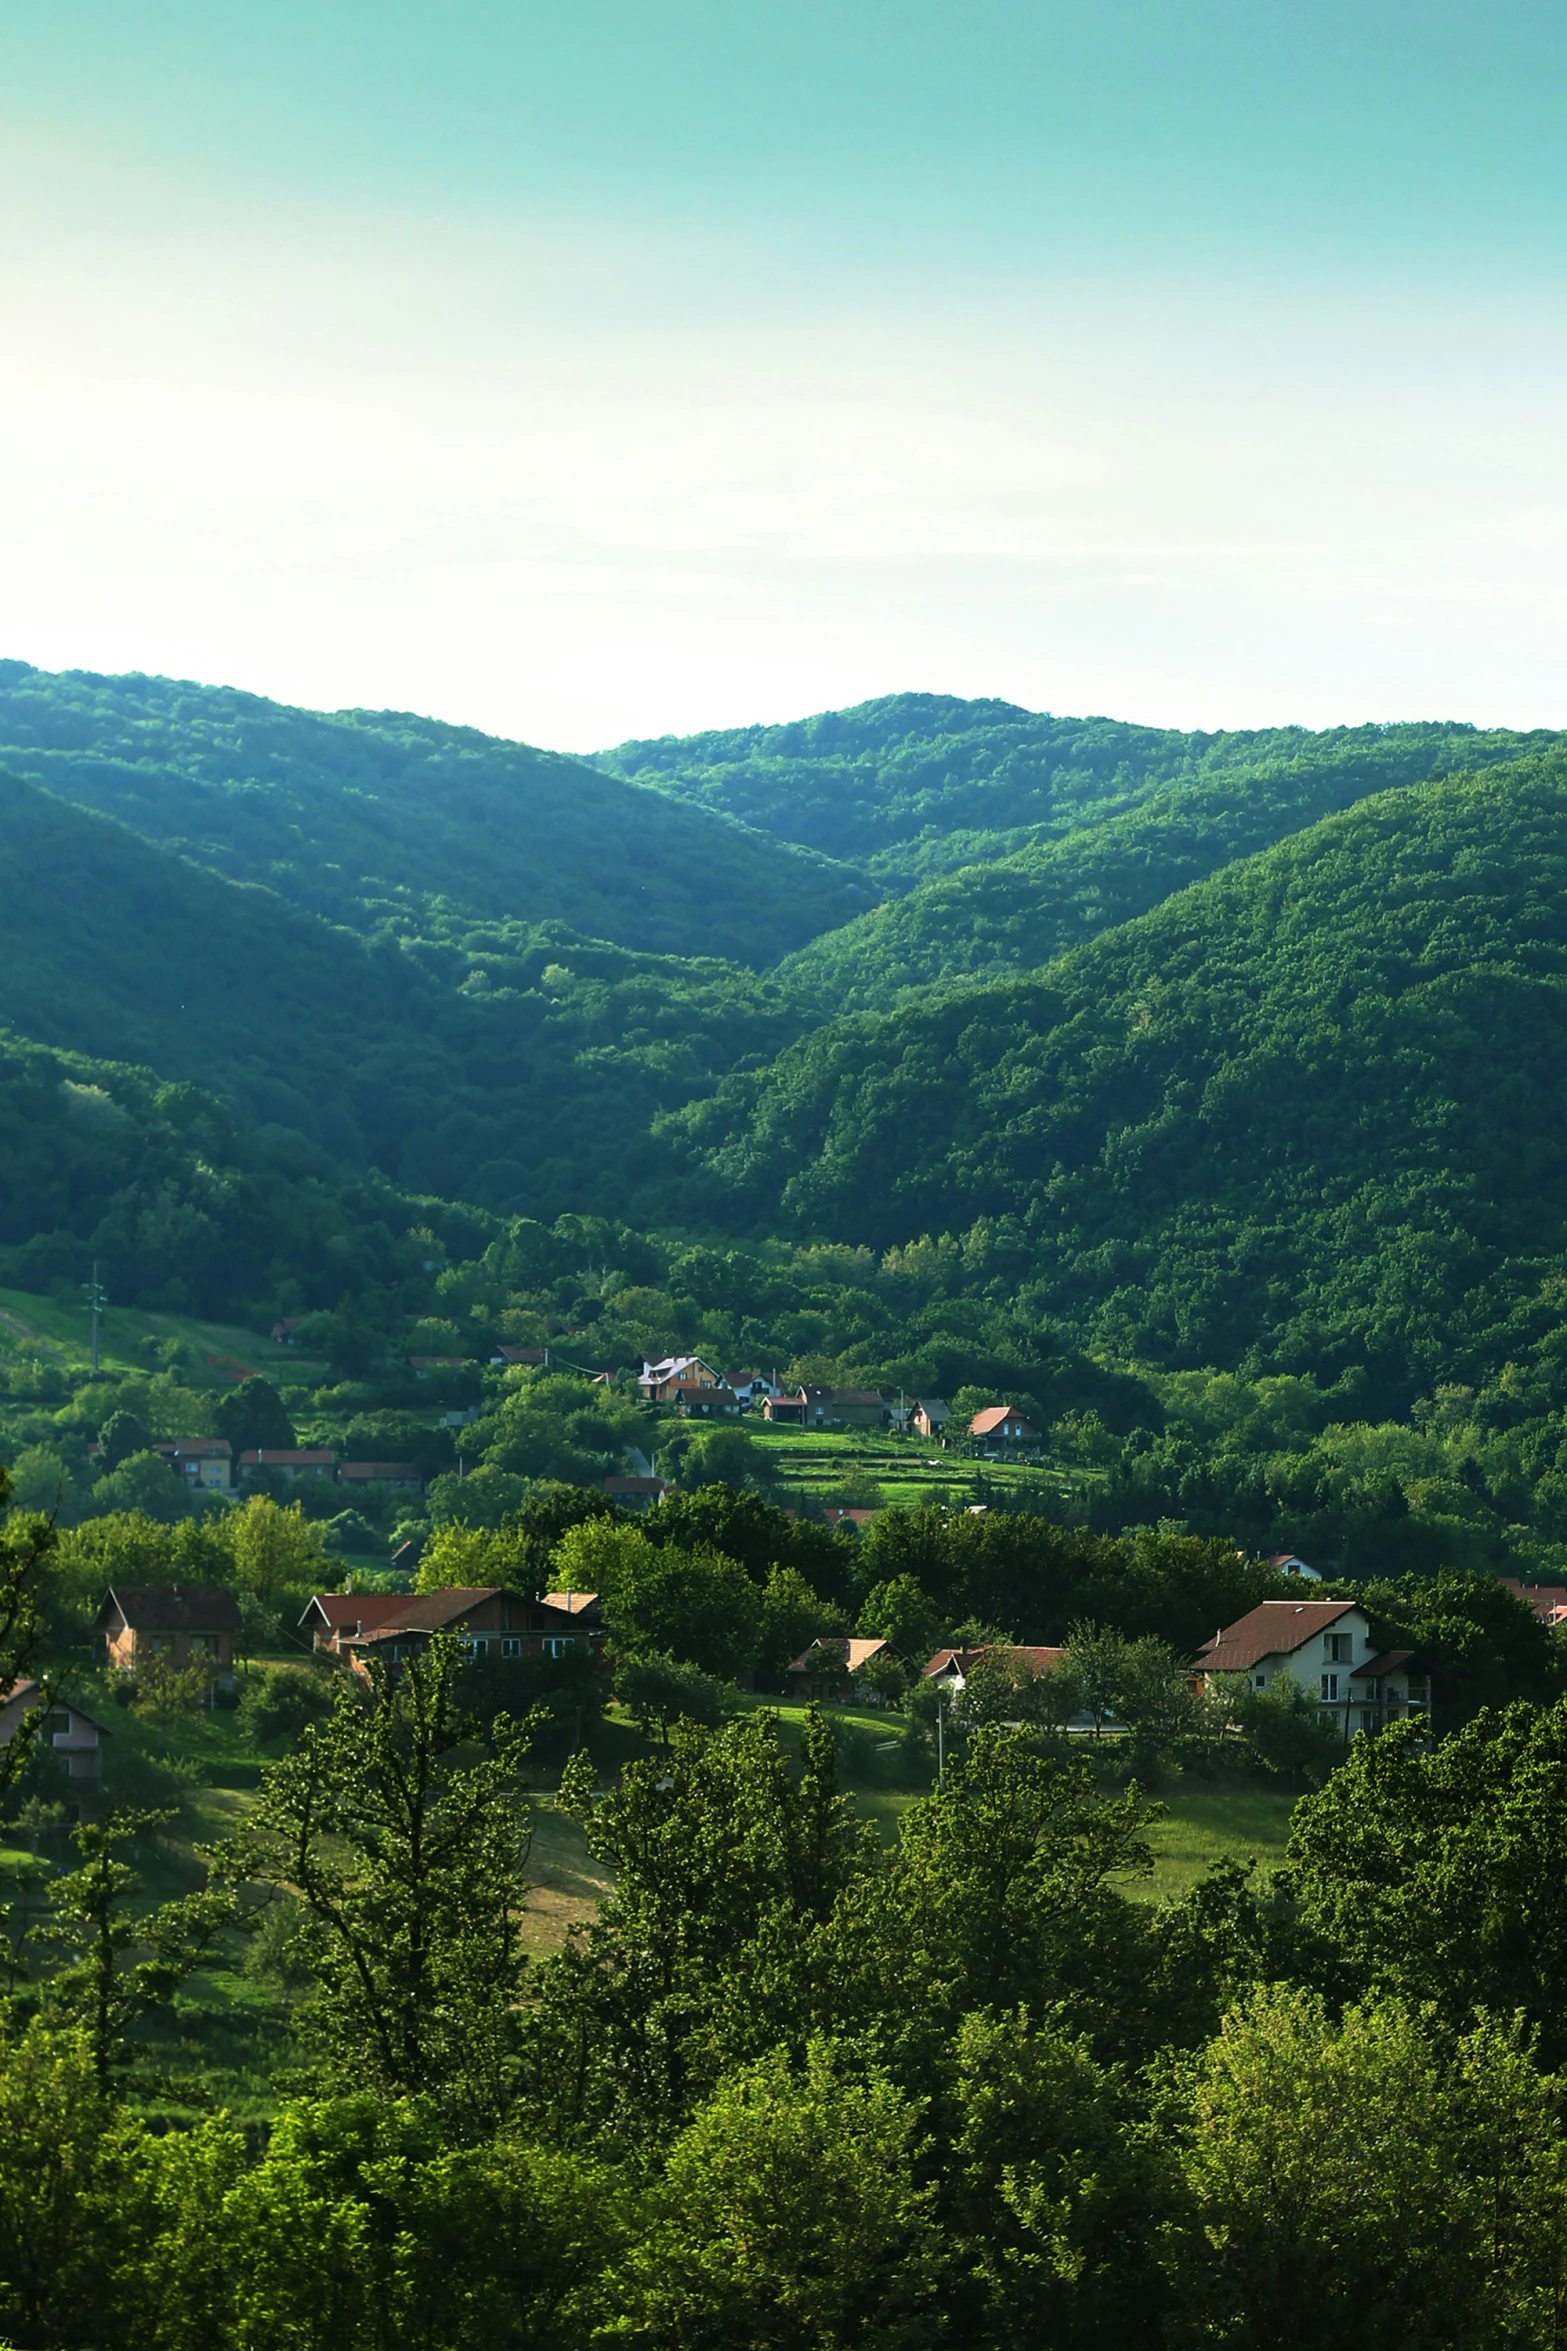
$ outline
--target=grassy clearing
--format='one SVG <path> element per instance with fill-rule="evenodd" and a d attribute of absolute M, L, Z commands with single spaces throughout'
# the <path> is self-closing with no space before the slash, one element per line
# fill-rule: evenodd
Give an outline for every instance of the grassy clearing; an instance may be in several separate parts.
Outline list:
<path fill-rule="evenodd" d="M 100 1356 L 107 1369 L 145 1373 L 154 1367 L 155 1345 L 174 1338 L 189 1351 L 181 1373 L 190 1385 L 222 1388 L 251 1373 L 263 1373 L 276 1382 L 309 1383 L 321 1377 L 325 1367 L 258 1333 L 238 1327 L 111 1305 L 102 1320 Z M 90 1328 L 86 1305 L 0 1288 L 0 1347 L 10 1352 L 38 1352 L 65 1370 L 85 1372 L 90 1364 Z"/>
<path fill-rule="evenodd" d="M 771 1427 L 753 1415 L 744 1425 L 766 1454 L 779 1485 L 813 1498 L 830 1495 L 851 1471 L 876 1481 L 886 1502 L 915 1507 L 929 1501 L 964 1507 L 974 1498 L 976 1478 L 982 1478 L 990 1488 L 1059 1504 L 1082 1490 L 1081 1472 L 975 1460 L 962 1452 L 933 1450 L 929 1440 L 873 1431 L 810 1431 Z"/>
<path fill-rule="evenodd" d="M 1269 1788 L 1181 1789 L 1163 1797 L 1167 1815 L 1150 1833 L 1156 1865 L 1151 1879 L 1130 1882 L 1125 1889 L 1133 1899 L 1153 1903 L 1181 1898 L 1217 1861 L 1228 1858 L 1265 1868 L 1281 1862 L 1297 1795 Z"/>

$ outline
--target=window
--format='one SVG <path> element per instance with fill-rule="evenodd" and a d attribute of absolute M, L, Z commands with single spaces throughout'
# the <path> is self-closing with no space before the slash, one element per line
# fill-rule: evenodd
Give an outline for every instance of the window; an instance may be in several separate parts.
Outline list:
<path fill-rule="evenodd" d="M 522 1643 L 519 1637 L 504 1637 L 501 1642 L 501 1653 L 503 1658 L 519 1658 L 522 1653 Z"/>
<path fill-rule="evenodd" d="M 1326 1637 L 1326 1654 L 1332 1663 L 1352 1663 L 1352 1650 L 1353 1636 L 1346 1634 L 1331 1634 Z"/>
<path fill-rule="evenodd" d="M 1258 1674 L 1255 1678 L 1255 1688 L 1262 1691 L 1266 1686 L 1266 1676 L 1262 1674 Z"/>
<path fill-rule="evenodd" d="M 155 1633 L 149 1636 L 149 1647 L 154 1654 L 171 1654 L 175 1647 L 175 1636 L 169 1633 Z"/>
<path fill-rule="evenodd" d="M 550 1636 L 543 1639 L 541 1646 L 544 1654 L 552 1658 L 558 1658 L 569 1653 L 575 1645 L 569 1637 L 559 1636 Z"/>
<path fill-rule="evenodd" d="M 1321 1678 L 1321 1696 L 1324 1700 L 1337 1701 L 1339 1675 L 1324 1673 Z"/>
<path fill-rule="evenodd" d="M 218 1637 L 212 1634 L 191 1634 L 189 1644 L 191 1656 L 216 1656 L 218 1652 Z"/>

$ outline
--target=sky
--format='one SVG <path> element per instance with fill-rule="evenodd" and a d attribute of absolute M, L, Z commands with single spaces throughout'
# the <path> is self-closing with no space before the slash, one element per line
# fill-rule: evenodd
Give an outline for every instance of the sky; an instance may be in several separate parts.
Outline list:
<path fill-rule="evenodd" d="M 565 749 L 791 716 L 905 689 L 1007 697 L 1030 707 L 1201 727 L 1424 717 L 1567 726 L 1567 9 L 1509 0 L 647 0 L 226 0 L 221 11 L 189 0 L 16 0 L 0 14 L 0 653 L 55 668 L 136 669 L 239 685 L 309 706 L 408 708 Z"/>

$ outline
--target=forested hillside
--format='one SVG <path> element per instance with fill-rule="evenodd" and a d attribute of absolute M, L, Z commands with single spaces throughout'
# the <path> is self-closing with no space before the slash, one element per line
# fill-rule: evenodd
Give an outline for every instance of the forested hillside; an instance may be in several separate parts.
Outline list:
<path fill-rule="evenodd" d="M 1551 740 L 1429 725 L 1340 729 L 1317 735 L 1295 727 L 1205 734 L 1030 712 L 1005 703 L 906 693 L 787 724 L 625 744 L 600 756 L 598 765 L 866 869 L 889 891 L 1048 844 L 1116 817 L 1169 786 L 1235 777 L 1235 796 L 1196 821 L 1200 830 L 1241 819 L 1233 854 L 1262 845 L 1288 822 L 1291 789 L 1301 793 L 1301 824 L 1340 804 L 1328 773 L 1314 789 L 1306 778 L 1316 769 L 1334 770 L 1341 790 L 1355 782 L 1337 763 L 1368 759 L 1366 789 L 1519 752 Z M 1258 796 L 1267 812 L 1246 832 L 1244 773 L 1264 775 Z M 1173 887 L 1209 867 L 1175 860 Z M 877 933 L 897 955 L 900 933 Z"/>
<path fill-rule="evenodd" d="M 647 1179 L 650 1122 L 747 1058 L 772 1053 L 804 1024 L 776 984 L 742 967 L 702 957 L 654 957 L 579 938 L 563 926 L 447 920 L 439 939 L 362 937 L 253 884 L 237 884 L 145 842 L 122 826 L 0 773 L 0 877 L 10 914 L 0 936 L 0 1022 L 49 1046 L 148 1067 L 226 1098 L 256 1121 L 308 1137 L 350 1168 L 372 1166 L 409 1185 L 506 1209 L 624 1204 Z"/>
<path fill-rule="evenodd" d="M 1567 758 L 1558 754 L 1381 795 L 1195 887 L 1028 979 L 953 994 L 930 1006 L 839 1022 L 790 1047 L 765 1075 L 733 1080 L 685 1120 L 705 1179 L 695 1192 L 708 1216 L 882 1244 L 986 1221 L 1005 1236 L 1042 1307 L 1071 1320 L 1114 1354 L 1171 1365 L 1260 1363 L 1329 1375 L 1366 1363 L 1387 1402 L 1531 1348 L 1567 1234 Z"/>
<path fill-rule="evenodd" d="M 870 904 L 876 894 L 855 875 L 712 814 L 634 789 L 582 762 L 404 713 L 304 712 L 237 691 L 157 678 L 42 672 L 20 662 L 0 662 L 0 766 L 233 878 L 262 882 L 296 903 L 356 928 L 426 929 L 444 907 L 461 918 L 551 920 L 640 951 L 718 955 L 758 968 Z"/>
<path fill-rule="evenodd" d="M 822 1010 L 887 1009 L 909 993 L 959 980 L 984 980 L 1036 969 L 1093 935 L 1142 914 L 1190 883 L 1378 792 L 1440 774 L 1482 768 L 1556 739 L 1404 725 L 1308 739 L 1288 756 L 1241 756 L 1231 765 L 1199 766 L 1194 776 L 1152 792 L 1129 809 L 1015 853 L 925 882 L 786 957 L 778 976 Z"/>

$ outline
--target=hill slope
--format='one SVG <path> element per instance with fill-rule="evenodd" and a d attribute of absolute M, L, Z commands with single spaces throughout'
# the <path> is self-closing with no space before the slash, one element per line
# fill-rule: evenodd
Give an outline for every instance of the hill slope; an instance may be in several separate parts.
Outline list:
<path fill-rule="evenodd" d="M 738 1061 L 775 1052 L 802 1024 L 775 983 L 716 959 L 651 957 L 576 938 L 562 926 L 460 926 L 445 944 L 362 938 L 253 884 L 237 884 L 150 845 L 125 828 L 0 772 L 0 884 L 8 916 L 0 931 L 0 1023 L 51 1047 L 154 1068 L 162 1078 L 200 1084 L 260 1122 L 302 1133 L 349 1166 L 371 1165 L 416 1189 L 534 1213 L 624 1201 L 644 1179 L 648 1128 L 656 1112 L 685 1103 Z"/>
<path fill-rule="evenodd" d="M 765 1224 L 781 1202 L 800 1230 L 875 1244 L 982 1225 L 981 1259 L 1026 1280 L 1039 1313 L 1063 1313 L 1121 1354 L 1167 1365 L 1264 1363 L 1331 1374 L 1366 1364 L 1384 1401 L 1517 1353 L 1560 1317 L 1549 1301 L 1567 1239 L 1567 756 L 1557 752 L 1512 766 L 1382 794 L 1196 886 L 1025 980 L 954 993 L 931 1005 L 837 1023 L 790 1048 L 761 1077 L 732 1081 L 682 1122 L 697 1150 L 705 1212 Z"/>
<path fill-rule="evenodd" d="M 309 713 L 236 691 L 153 678 L 46 672 L 0 662 L 0 765 L 233 879 L 262 882 L 296 903 L 353 927 L 423 928 L 442 901 L 468 917 L 553 920 L 640 951 L 717 955 L 757 968 L 867 907 L 878 894 L 854 873 L 711 812 L 633 787 L 585 763 L 403 713 Z"/>
<path fill-rule="evenodd" d="M 1402 743 L 1412 754 L 1411 777 L 1462 762 L 1456 744 L 1490 745 L 1488 757 L 1514 755 L 1551 739 L 1477 735 L 1473 729 L 1431 726 L 1345 728 L 1315 735 L 1298 728 L 1204 734 L 1029 712 L 1007 703 L 924 695 L 897 695 L 784 725 L 628 743 L 599 756 L 599 766 L 744 820 L 747 824 L 861 866 L 890 890 L 1059 840 L 1116 817 L 1172 783 L 1202 781 L 1239 768 L 1278 768 L 1294 760 L 1326 761 Z"/>
<path fill-rule="evenodd" d="M 800 949 L 779 967 L 779 979 L 813 1003 L 837 1011 L 891 1008 L 912 992 L 959 982 L 973 983 L 1038 968 L 1088 938 L 1142 914 L 1192 882 L 1378 792 L 1447 772 L 1481 768 L 1519 755 L 1517 736 L 1402 727 L 1311 743 L 1296 757 L 1224 767 L 1158 790 L 1123 813 L 1002 859 L 928 881 Z"/>

